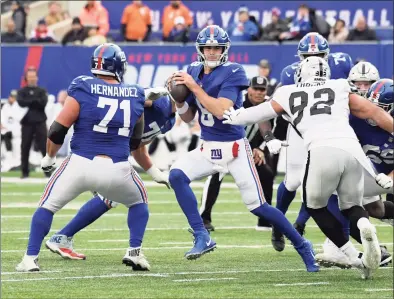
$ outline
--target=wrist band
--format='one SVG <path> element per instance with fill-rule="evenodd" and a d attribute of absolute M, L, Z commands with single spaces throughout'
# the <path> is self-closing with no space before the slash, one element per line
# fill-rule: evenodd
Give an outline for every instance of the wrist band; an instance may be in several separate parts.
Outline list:
<path fill-rule="evenodd" d="M 176 109 L 179 115 L 185 114 L 189 108 L 189 106 L 187 102 L 184 102 L 184 105 L 180 108 L 176 107 Z"/>

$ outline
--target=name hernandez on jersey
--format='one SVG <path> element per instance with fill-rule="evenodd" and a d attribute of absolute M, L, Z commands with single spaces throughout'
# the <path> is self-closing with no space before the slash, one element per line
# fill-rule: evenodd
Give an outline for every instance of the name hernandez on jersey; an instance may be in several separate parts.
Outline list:
<path fill-rule="evenodd" d="M 191 75 L 194 79 L 203 89 L 208 95 L 214 98 L 218 98 L 222 97 L 227 98 L 234 102 L 234 109 L 238 109 L 242 107 L 243 99 L 242 94 L 242 90 L 247 89 L 249 84 L 246 74 L 242 66 L 236 63 L 228 62 L 213 69 L 210 74 L 203 74 L 203 64 L 199 62 L 193 62 L 187 69 L 187 73 Z M 192 93 L 187 100 L 188 104 L 197 108 L 199 115 L 199 122 L 201 129 L 201 139 L 208 141 L 234 141 L 242 138 L 246 135 L 243 126 L 234 126 L 222 123 L 222 121 L 214 116 L 206 110 Z"/>
<path fill-rule="evenodd" d="M 275 93 L 273 98 L 278 104 L 282 106 L 286 113 L 288 118 L 300 133 L 304 139 L 305 146 L 309 147 L 312 142 L 330 142 L 329 139 L 347 138 L 352 139 L 357 141 L 357 137 L 349 124 L 349 93 L 357 91 L 349 83 L 346 79 L 339 79 L 337 80 L 328 80 L 323 82 L 295 84 L 280 87 Z"/>
<path fill-rule="evenodd" d="M 145 96 L 144 89 L 138 85 L 118 84 L 109 84 L 102 80 L 94 77 L 86 76 L 79 76 L 73 80 L 68 89 L 68 95 L 76 99 L 80 106 L 79 116 L 74 125 L 74 132 L 71 141 L 71 151 L 76 154 L 92 160 L 96 155 L 108 155 L 115 163 L 128 160 L 130 152 L 129 141 L 136 123 L 143 113 L 144 109 Z"/>
<path fill-rule="evenodd" d="M 170 98 L 168 96 L 164 96 L 154 101 L 151 107 L 146 107 L 144 110 L 144 132 L 142 138 L 142 143 L 149 143 L 160 134 L 164 134 L 172 129 L 175 123 L 175 113 L 172 112 L 172 106 Z"/>
<path fill-rule="evenodd" d="M 333 53 L 328 55 L 328 63 L 330 67 L 331 73 L 331 79 L 347 79 L 351 69 L 353 67 L 353 63 L 351 58 L 348 54 L 340 52 L 336 52 L 338 53 Z M 295 84 L 294 79 L 294 75 L 299 65 L 300 61 L 298 61 L 286 67 L 282 70 L 281 77 L 280 81 L 282 86 L 287 85 Z"/>
<path fill-rule="evenodd" d="M 354 130 L 365 153 L 370 159 L 378 173 L 382 173 L 389 174 L 394 168 L 394 145 L 393 141 L 394 137 L 389 133 L 379 127 L 369 123 L 367 120 L 360 119 L 350 114 L 350 124 Z"/>

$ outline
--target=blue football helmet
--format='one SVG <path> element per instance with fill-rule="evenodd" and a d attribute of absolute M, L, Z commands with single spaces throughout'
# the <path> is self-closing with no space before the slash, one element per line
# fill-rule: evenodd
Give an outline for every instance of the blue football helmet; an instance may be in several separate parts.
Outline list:
<path fill-rule="evenodd" d="M 303 37 L 300 41 L 298 45 L 298 49 L 297 54 L 301 61 L 309 56 L 318 56 L 327 60 L 330 51 L 328 41 L 322 36 L 318 33 L 314 32 L 310 32 Z"/>
<path fill-rule="evenodd" d="M 196 42 L 196 48 L 198 55 L 198 61 L 202 62 L 205 65 L 211 68 L 214 68 L 223 64 L 228 61 L 228 53 L 230 46 L 231 41 L 226 31 L 220 27 L 216 25 L 210 25 L 199 32 Z M 206 59 L 205 55 L 203 53 L 203 46 L 218 46 L 223 47 L 223 51 L 218 60 L 214 61 L 210 61 Z"/>
<path fill-rule="evenodd" d="M 106 43 L 99 46 L 95 49 L 91 58 L 91 71 L 93 75 L 101 75 L 115 77 L 118 82 L 123 82 L 123 77 L 126 71 L 127 67 L 126 55 L 119 46 L 111 43 Z"/>
<path fill-rule="evenodd" d="M 393 95 L 394 97 L 393 90 L 393 80 L 389 79 L 381 79 L 372 84 L 367 93 L 367 99 L 368 99 L 391 114 L 393 114 L 393 106 L 394 108 L 393 101 L 394 103 Z"/>

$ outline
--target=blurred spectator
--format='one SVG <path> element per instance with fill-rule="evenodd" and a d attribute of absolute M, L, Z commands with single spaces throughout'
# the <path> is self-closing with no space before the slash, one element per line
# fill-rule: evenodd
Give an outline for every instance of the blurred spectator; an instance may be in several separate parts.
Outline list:
<path fill-rule="evenodd" d="M 48 14 L 45 18 L 45 19 L 47 26 L 49 26 L 59 22 L 65 20 L 67 15 L 66 16 L 64 12 L 62 12 L 62 8 L 60 4 L 56 1 L 50 1 L 48 4 L 49 13 Z"/>
<path fill-rule="evenodd" d="M 99 28 L 98 33 L 99 34 L 104 36 L 108 33 L 109 29 L 109 18 L 107 9 L 101 5 L 98 1 L 92 0 L 91 1 L 87 1 L 87 3 L 81 12 L 79 16 L 81 23 L 84 27 L 90 27 L 95 26 Z"/>
<path fill-rule="evenodd" d="M 14 153 L 19 152 L 17 148 L 18 142 L 15 142 L 17 139 L 20 143 L 21 128 L 20 123 L 20 118 L 22 114 L 23 110 L 21 109 L 16 101 L 17 92 L 16 90 L 12 90 L 8 98 L 8 100 L 3 106 L 1 110 L 1 142 L 5 142 L 6 151 L 4 154 L 4 161 L 1 166 L 1 170 L 2 172 L 10 170 L 11 168 L 20 165 L 20 156 L 18 160 L 18 157 Z"/>
<path fill-rule="evenodd" d="M 277 79 L 273 78 L 272 79 L 270 75 L 271 73 L 271 66 L 268 60 L 264 59 L 262 59 L 259 63 L 258 68 L 259 66 L 258 72 L 260 77 L 264 77 L 267 78 L 267 93 L 266 91 L 267 96 L 271 96 L 276 88 L 278 84 L 278 83 Z"/>
<path fill-rule="evenodd" d="M 347 40 L 352 41 L 376 41 L 377 39 L 376 32 L 368 27 L 364 16 L 360 16 L 357 20 L 357 22 L 355 28 L 349 32 L 349 34 L 347 38 Z"/>
<path fill-rule="evenodd" d="M 26 35 L 27 15 L 27 14 L 25 10 L 20 1 L 14 1 L 11 8 L 13 12 L 12 15 L 12 19 L 14 20 L 15 24 L 15 30 L 20 33 L 25 37 Z"/>
<path fill-rule="evenodd" d="M 285 20 L 281 19 L 280 18 L 281 11 L 277 8 L 273 8 L 271 12 L 271 18 L 272 22 L 266 26 L 263 30 L 263 35 L 262 40 L 269 41 L 275 41 L 279 40 L 279 38 L 280 34 L 287 31 L 288 29 L 288 24 Z"/>
<path fill-rule="evenodd" d="M 22 178 L 25 178 L 29 176 L 29 161 L 30 149 L 34 138 L 35 139 L 43 157 L 46 155 L 46 146 L 47 128 L 46 123 L 47 117 L 45 113 L 45 107 L 48 101 L 48 95 L 46 90 L 37 85 L 38 81 L 37 71 L 33 68 L 29 68 L 25 74 L 25 80 L 27 85 L 19 90 L 17 94 L 17 102 L 22 107 L 27 107 L 28 109 L 26 113 L 21 120 L 22 130 L 21 158 L 22 170 Z"/>
<path fill-rule="evenodd" d="M 29 41 L 33 43 L 54 43 L 56 42 L 54 38 L 54 36 L 51 30 L 49 30 L 45 22 L 45 20 L 40 20 L 38 23 L 36 28 L 32 30 L 31 34 L 30 39 Z"/>
<path fill-rule="evenodd" d="M 15 24 L 13 20 L 14 19 L 9 19 L 7 23 L 7 31 L 2 33 L 1 36 L 1 41 L 4 43 L 22 43 L 25 41 L 25 37 L 19 32 L 16 32 L 15 28 Z"/>
<path fill-rule="evenodd" d="M 258 38 L 259 29 L 257 25 L 249 19 L 249 11 L 247 7 L 243 6 L 238 9 L 238 21 L 237 21 L 230 25 L 227 31 L 230 37 L 231 41 L 248 41 L 257 40 Z"/>
<path fill-rule="evenodd" d="M 100 34 L 99 35 L 98 27 L 90 27 L 86 30 L 88 30 L 88 34 L 87 32 L 88 37 L 84 40 L 82 44 L 86 46 L 96 46 L 107 42 L 107 41 L 106 37 Z"/>
<path fill-rule="evenodd" d="M 340 43 L 345 42 L 348 36 L 349 32 L 344 21 L 340 19 L 338 19 L 335 24 L 333 28 L 331 30 L 328 40 L 331 43 Z"/>
<path fill-rule="evenodd" d="M 181 16 L 179 16 L 175 18 L 174 22 L 175 26 L 171 31 L 169 36 L 167 40 L 169 41 L 176 42 L 181 42 L 186 43 L 189 41 L 189 37 L 188 30 L 185 23 L 185 19 Z"/>
<path fill-rule="evenodd" d="M 181 16 L 184 18 L 186 27 L 187 27 L 188 31 L 193 22 L 189 9 L 183 4 L 178 0 L 172 0 L 169 5 L 167 5 L 164 9 L 162 17 L 163 35 L 163 40 L 167 40 L 169 36 L 171 31 L 174 27 L 175 26 L 174 22 L 176 17 Z"/>
<path fill-rule="evenodd" d="M 72 26 L 71 30 L 66 33 L 61 41 L 62 45 L 65 45 L 69 43 L 80 44 L 86 39 L 87 35 L 85 28 L 82 25 L 79 18 L 75 17 L 72 22 Z"/>
<path fill-rule="evenodd" d="M 121 22 L 121 28 L 122 34 L 125 40 L 133 42 L 140 41 L 145 41 L 148 39 L 152 29 L 151 16 L 151 12 L 148 6 L 143 4 L 141 0 L 134 0 L 132 4 L 129 5 L 124 9 Z"/>

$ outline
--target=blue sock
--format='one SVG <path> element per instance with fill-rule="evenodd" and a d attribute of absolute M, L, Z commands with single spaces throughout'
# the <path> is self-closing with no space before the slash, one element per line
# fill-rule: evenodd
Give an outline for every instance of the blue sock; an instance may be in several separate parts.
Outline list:
<path fill-rule="evenodd" d="M 50 211 L 44 208 L 39 207 L 33 215 L 31 225 L 28 245 L 27 248 L 27 255 L 35 256 L 39 254 L 42 242 L 47 234 L 49 233 L 51 226 L 54 214 Z"/>
<path fill-rule="evenodd" d="M 277 192 L 277 199 L 276 208 L 278 209 L 284 214 L 286 213 L 289 207 L 289 206 L 295 197 L 296 195 L 296 191 L 289 191 L 285 186 L 284 182 L 282 182 L 279 186 Z"/>
<path fill-rule="evenodd" d="M 110 209 L 103 201 L 100 197 L 96 196 L 85 203 L 71 221 L 62 229 L 57 233 L 60 234 L 65 235 L 68 237 L 72 237 L 78 232 L 87 226 L 92 223 L 100 217 Z"/>
<path fill-rule="evenodd" d="M 190 182 L 189 178 L 184 174 L 184 172 L 178 169 L 173 169 L 170 171 L 169 178 L 170 184 L 174 191 L 178 202 L 183 212 L 187 218 L 190 225 L 194 232 L 206 232 L 203 222 L 198 209 L 198 205 L 197 200 L 190 186 L 189 187 Z"/>
<path fill-rule="evenodd" d="M 294 245 L 297 248 L 302 245 L 304 240 L 302 236 L 294 229 L 292 225 L 288 220 L 283 214 L 282 212 L 266 203 L 257 208 L 251 211 L 256 216 L 265 218 L 268 221 L 286 236 Z"/>
<path fill-rule="evenodd" d="M 141 246 L 144 235 L 148 221 L 149 217 L 149 212 L 147 203 L 140 203 L 130 207 L 128 213 L 128 225 L 130 232 L 130 236 L 129 243 L 130 247 L 139 247 Z"/>
<path fill-rule="evenodd" d="M 332 195 L 329 199 L 327 208 L 341 223 L 343 227 L 343 231 L 346 238 L 349 239 L 350 231 L 350 223 L 348 219 L 344 216 L 340 210 L 338 202 L 338 198 L 337 195 Z"/>
<path fill-rule="evenodd" d="M 302 226 L 305 226 L 307 222 L 310 218 L 310 216 L 306 208 L 304 203 L 302 203 L 297 219 L 296 218 L 296 223 Z"/>

